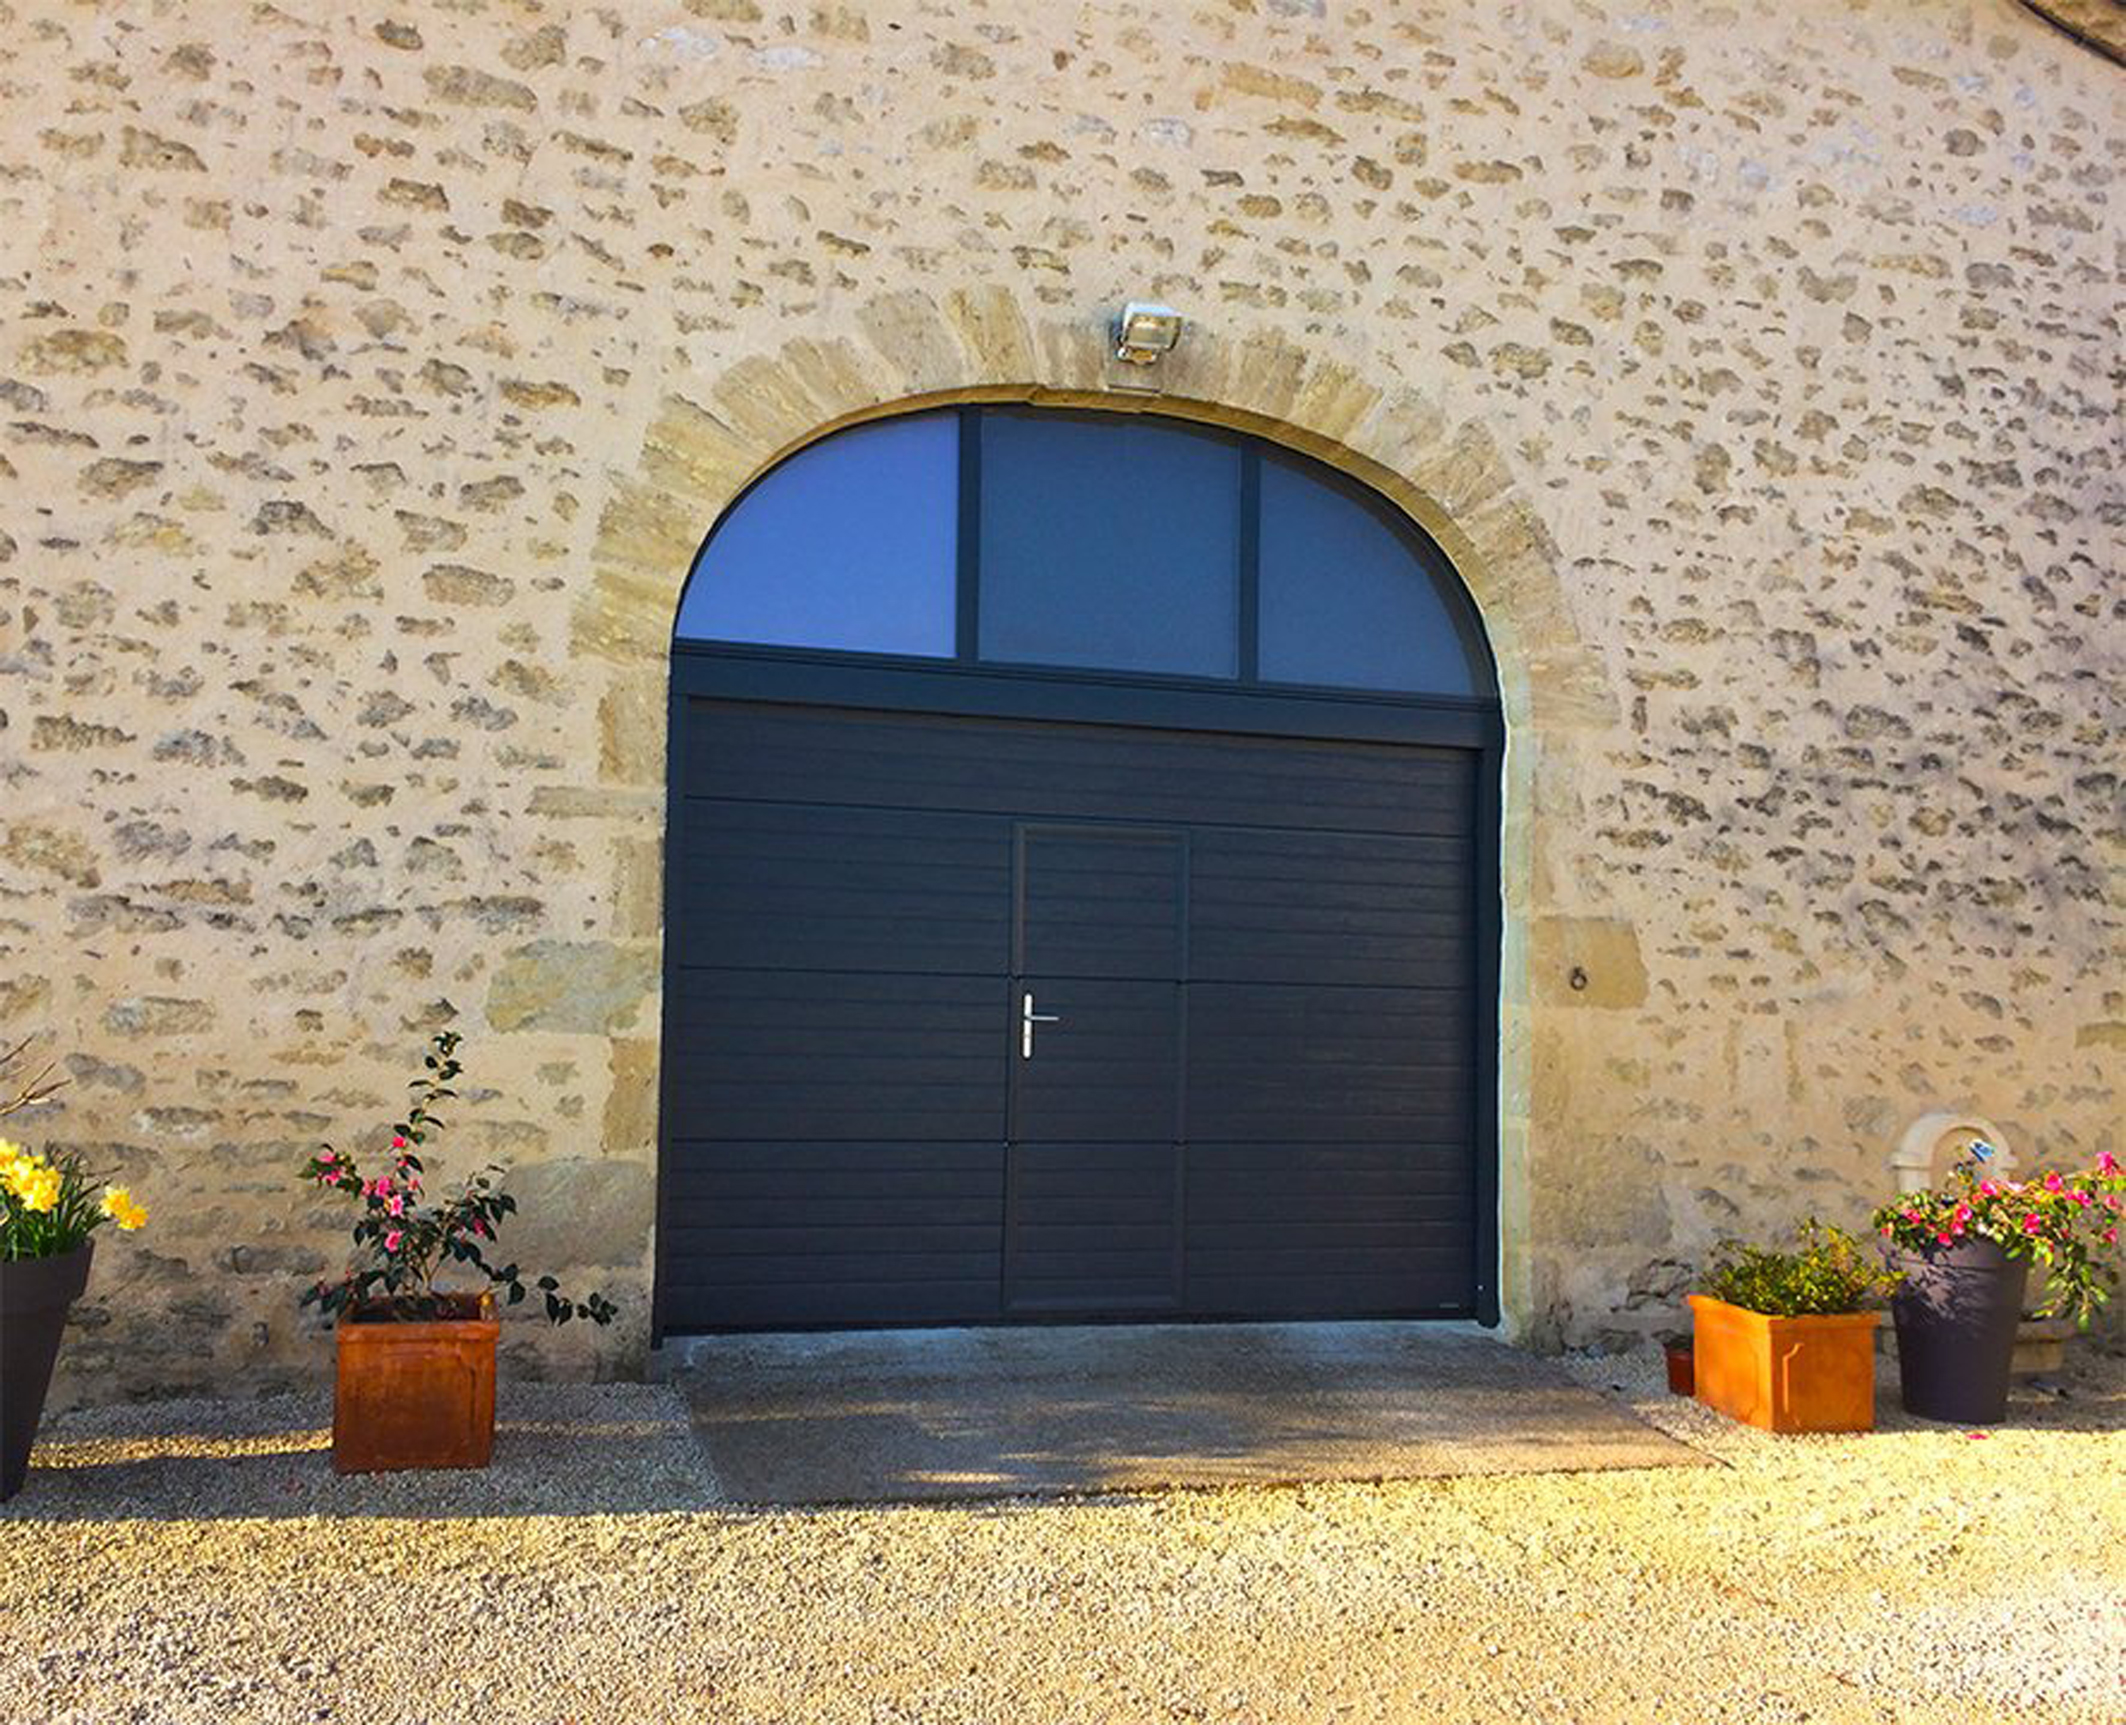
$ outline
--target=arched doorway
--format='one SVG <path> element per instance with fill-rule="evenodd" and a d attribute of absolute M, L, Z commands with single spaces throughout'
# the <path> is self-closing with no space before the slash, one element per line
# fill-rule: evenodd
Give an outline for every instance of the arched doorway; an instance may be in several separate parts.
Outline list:
<path fill-rule="evenodd" d="M 733 503 L 697 556 L 672 643 L 658 1329 L 1197 1317 L 1496 1316 L 1497 686 L 1477 614 L 1442 552 L 1394 508 L 1326 468 L 1257 438 L 1145 416 L 971 405 L 863 423 L 799 450 Z"/>

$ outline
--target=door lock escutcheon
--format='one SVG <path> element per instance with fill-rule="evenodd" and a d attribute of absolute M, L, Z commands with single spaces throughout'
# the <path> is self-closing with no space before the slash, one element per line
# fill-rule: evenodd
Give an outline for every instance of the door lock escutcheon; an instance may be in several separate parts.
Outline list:
<path fill-rule="evenodd" d="M 1061 1023 L 1061 1015 L 1049 1013 L 1040 1013 L 1035 1010 L 1035 995 L 1030 991 L 1024 991 L 1022 998 L 1022 1026 L 1021 1053 L 1023 1059 L 1031 1059 L 1034 1051 L 1035 1025 L 1043 1023 Z"/>

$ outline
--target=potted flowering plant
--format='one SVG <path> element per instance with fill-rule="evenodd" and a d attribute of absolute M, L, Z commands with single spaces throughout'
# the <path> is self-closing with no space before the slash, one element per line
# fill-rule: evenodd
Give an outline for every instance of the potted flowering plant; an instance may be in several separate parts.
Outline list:
<path fill-rule="evenodd" d="M 1692 1293 L 1694 1393 L 1699 1400 L 1734 1418 L 1777 1433 L 1871 1431 L 1874 1421 L 1874 1335 L 1880 1312 L 1867 1308 L 1897 1280 L 1870 1259 L 1852 1235 L 1811 1218 L 1803 1224 L 1792 1252 L 1726 1241 L 1707 1270 L 1703 1291 Z"/>
<path fill-rule="evenodd" d="M 147 1214 L 124 1186 L 104 1185 L 76 1155 L 41 1156 L 0 1137 L 0 1502 L 12 1497 L 23 1484 L 69 1310 L 87 1284 L 93 1253 L 93 1233 L 108 1221 L 129 1232 L 145 1224 Z M 0 1117 L 42 1102 L 61 1087 L 45 1070 L 0 1099 Z M 17 1070 L 29 1043 L 0 1052 L 0 1076 Z"/>
<path fill-rule="evenodd" d="M 420 1147 L 444 1125 L 434 1109 L 455 1096 L 449 1084 L 461 1071 L 458 1033 L 442 1032 L 433 1039 L 407 1115 L 391 1127 L 389 1172 L 365 1177 L 351 1156 L 324 1146 L 302 1169 L 305 1181 L 358 1200 L 362 1212 L 352 1228 L 357 1260 L 340 1280 L 317 1282 L 300 1299 L 338 1323 L 333 1456 L 337 1471 L 354 1472 L 429 1467 L 484 1467 L 490 1459 L 493 1441 L 497 1291 L 512 1305 L 526 1299 L 527 1287 L 516 1263 L 494 1266 L 486 1255 L 517 1203 L 496 1185 L 492 1168 L 470 1176 L 449 1198 L 434 1203 L 424 1196 Z M 617 1309 L 597 1293 L 579 1303 L 562 1295 L 553 1276 L 537 1279 L 548 1320 L 559 1325 L 580 1316 L 603 1326 Z M 453 1265 L 464 1266 L 487 1283 L 474 1290 L 439 1289 L 436 1278 Z"/>
<path fill-rule="evenodd" d="M 1995 1423 L 2004 1416 L 2014 1347 L 2032 1262 L 2046 1266 L 2049 1286 L 2037 1316 L 2066 1318 L 2085 1329 L 2119 1274 L 2104 1258 L 2117 1244 L 2122 1210 L 2126 1210 L 2126 1172 L 2108 1151 L 2090 1169 L 2076 1173 L 2044 1172 L 2020 1181 L 1982 1176 L 1993 1147 L 1976 1140 L 1943 1189 L 1904 1195 L 1876 1210 L 1872 1222 L 1890 1245 L 1903 1279 L 1891 1305 L 1898 1339 L 1903 1406 L 1921 1417 L 1968 1425 Z"/>

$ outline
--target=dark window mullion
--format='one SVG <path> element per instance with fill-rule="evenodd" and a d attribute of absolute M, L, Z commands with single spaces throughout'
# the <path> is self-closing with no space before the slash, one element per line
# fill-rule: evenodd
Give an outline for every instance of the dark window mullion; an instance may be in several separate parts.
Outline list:
<path fill-rule="evenodd" d="M 1239 585 L 1238 604 L 1239 632 L 1238 675 L 1241 683 L 1252 685 L 1259 681 L 1260 510 L 1261 476 L 1259 451 L 1245 442 L 1239 446 L 1240 460 Z"/>
<path fill-rule="evenodd" d="M 956 577 L 957 586 L 956 657 L 963 662 L 979 658 L 979 577 L 981 512 L 980 501 L 980 410 L 969 405 L 959 411 Z"/>

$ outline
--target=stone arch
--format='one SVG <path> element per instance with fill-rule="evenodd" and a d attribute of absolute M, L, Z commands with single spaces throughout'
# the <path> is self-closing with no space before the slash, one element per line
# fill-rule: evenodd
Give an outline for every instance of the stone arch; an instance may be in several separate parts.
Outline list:
<path fill-rule="evenodd" d="M 1565 732 L 1612 727 L 1618 715 L 1607 670 L 1575 629 L 1551 535 L 1492 438 L 1376 355 L 1363 372 L 1322 344 L 1302 346 L 1277 329 L 1216 320 L 1191 325 L 1147 392 L 1142 375 L 1113 359 L 1105 324 L 1036 309 L 1004 286 L 883 295 L 836 317 L 830 327 L 668 388 L 657 401 L 632 465 L 612 473 L 592 550 L 590 582 L 572 617 L 576 656 L 611 668 L 601 704 L 603 774 L 610 787 L 662 798 L 667 715 L 663 695 L 673 621 L 694 557 L 709 529 L 751 481 L 807 443 L 864 420 L 960 402 L 1006 401 L 1159 413 L 1227 426 L 1300 450 L 1359 480 L 1399 505 L 1447 552 L 1478 605 L 1491 641 L 1507 729 L 1500 843 L 1504 935 L 1500 960 L 1499 1167 L 1502 1308 L 1516 1333 L 1536 1324 L 1553 1279 L 1530 1240 L 1532 1047 L 1530 930 L 1538 909 L 1534 791 Z"/>

